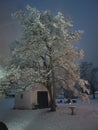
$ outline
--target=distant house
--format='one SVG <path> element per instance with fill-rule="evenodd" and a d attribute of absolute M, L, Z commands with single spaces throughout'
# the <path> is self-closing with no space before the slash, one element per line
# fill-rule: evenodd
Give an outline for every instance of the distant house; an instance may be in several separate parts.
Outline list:
<path fill-rule="evenodd" d="M 37 107 L 40 108 L 45 108 L 49 107 L 49 104 L 50 100 L 48 90 L 43 86 L 40 85 L 34 88 L 34 89 L 22 92 L 17 93 L 15 96 L 15 109 L 32 109 Z"/>

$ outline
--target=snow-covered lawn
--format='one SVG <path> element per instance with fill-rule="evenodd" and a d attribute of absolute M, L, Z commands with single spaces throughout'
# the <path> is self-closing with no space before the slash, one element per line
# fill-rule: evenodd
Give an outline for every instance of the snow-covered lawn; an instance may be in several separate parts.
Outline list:
<path fill-rule="evenodd" d="M 13 109 L 14 103 L 14 99 L 12 98 L 10 99 L 0 99 L 0 120 L 1 120 L 6 123 L 9 129 L 10 130 L 98 130 L 98 99 L 94 100 L 91 100 L 90 103 L 84 103 L 78 100 L 78 101 L 75 105 L 77 106 L 77 110 L 75 115 L 72 116 L 70 113 L 70 109 L 66 108 L 66 104 L 62 103 L 57 105 L 57 111 L 55 112 L 51 112 L 47 111 L 50 109 L 46 109 L 28 110 L 15 110 Z"/>

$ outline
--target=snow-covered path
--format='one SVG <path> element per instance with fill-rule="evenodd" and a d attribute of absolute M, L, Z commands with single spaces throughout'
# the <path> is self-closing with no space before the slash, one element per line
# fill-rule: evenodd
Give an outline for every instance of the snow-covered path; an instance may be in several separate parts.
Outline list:
<path fill-rule="evenodd" d="M 79 102 L 78 107 L 77 114 L 73 116 L 71 115 L 70 114 L 70 110 L 65 108 L 63 103 L 61 106 L 61 104 L 57 107 L 57 111 L 55 112 L 48 112 L 48 109 L 27 110 L 13 110 L 14 103 L 13 105 L 14 99 L 3 99 L 1 100 L 0 101 L 0 120 L 4 121 L 7 125 L 9 129 L 10 130 L 98 130 L 98 99 L 96 100 L 92 100 L 91 103 L 88 104 Z"/>

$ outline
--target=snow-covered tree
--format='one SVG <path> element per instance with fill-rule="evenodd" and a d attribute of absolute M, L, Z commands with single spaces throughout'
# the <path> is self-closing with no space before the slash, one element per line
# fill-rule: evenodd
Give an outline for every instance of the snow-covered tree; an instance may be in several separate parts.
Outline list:
<path fill-rule="evenodd" d="M 22 39 L 21 37 L 20 41 L 16 41 L 12 46 L 11 51 L 12 49 L 12 60 L 10 64 L 9 70 L 13 68 L 19 73 L 14 73 L 18 82 L 18 86 L 25 86 L 25 88 L 34 86 L 33 85 L 33 83 L 40 83 L 45 85 L 49 92 L 51 101 L 50 105 L 52 111 L 55 111 L 56 109 L 55 99 L 56 95 L 56 82 L 59 81 L 63 82 L 63 87 L 66 87 L 74 90 L 73 87 L 76 80 L 78 80 L 79 76 L 78 65 L 78 61 L 83 55 L 83 51 L 76 48 L 77 47 L 73 44 L 75 43 L 79 40 L 81 35 L 83 32 L 79 30 L 80 31 L 74 31 L 73 28 L 73 24 L 71 20 L 69 19 L 65 19 L 62 13 L 60 12 L 55 16 L 53 15 L 48 11 L 41 12 L 36 9 L 31 7 L 32 6 L 27 6 L 27 10 L 26 12 L 22 11 L 19 11 L 13 14 L 15 18 L 17 18 L 22 26 L 23 32 Z"/>
<path fill-rule="evenodd" d="M 81 79 L 88 80 L 90 82 L 91 82 L 91 78 L 92 74 L 93 64 L 90 62 L 83 61 L 85 62 L 81 62 L 80 65 L 80 75 Z"/>
<path fill-rule="evenodd" d="M 96 94 L 95 94 L 97 90 L 98 78 L 98 67 L 96 67 L 92 69 L 91 84 L 91 88 L 94 100 L 96 98 Z"/>
<path fill-rule="evenodd" d="M 90 85 L 89 85 L 91 89 L 91 91 L 93 94 L 93 98 L 95 98 L 95 90 L 94 86 L 95 80 L 95 72 L 98 72 L 96 71 L 97 69 L 96 70 L 91 62 L 88 62 L 84 61 L 86 62 L 81 62 L 80 67 L 80 78 L 88 81 Z"/>

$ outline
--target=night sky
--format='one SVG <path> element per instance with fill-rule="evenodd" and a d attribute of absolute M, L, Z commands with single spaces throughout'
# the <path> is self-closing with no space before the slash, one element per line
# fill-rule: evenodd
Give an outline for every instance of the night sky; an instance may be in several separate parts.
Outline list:
<path fill-rule="evenodd" d="M 20 37 L 20 34 L 21 30 L 16 21 L 11 18 L 11 13 L 13 13 L 16 11 L 21 9 L 24 10 L 27 4 L 31 5 L 31 6 L 36 8 L 40 11 L 50 10 L 53 14 L 57 14 L 58 10 L 59 11 L 63 13 L 65 17 L 69 16 L 73 19 L 74 25 L 74 27 L 76 30 L 81 29 L 79 30 L 84 30 L 84 33 L 81 39 L 78 47 L 84 50 L 85 57 L 84 55 L 84 60 L 91 62 L 92 62 L 96 65 L 98 65 L 97 57 L 98 47 L 98 0 L 0 0 L 0 56 L 4 57 L 2 58 L 7 60 L 10 54 L 9 46 L 12 42 Z"/>

